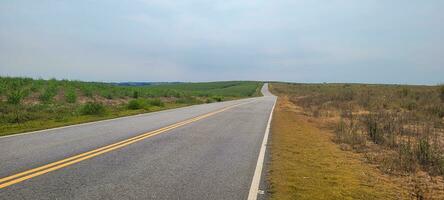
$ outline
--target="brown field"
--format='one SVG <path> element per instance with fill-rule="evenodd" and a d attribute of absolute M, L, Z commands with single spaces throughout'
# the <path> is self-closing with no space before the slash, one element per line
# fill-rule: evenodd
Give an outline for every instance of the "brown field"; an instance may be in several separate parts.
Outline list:
<path fill-rule="evenodd" d="M 426 86 L 390 86 L 374 85 L 370 86 L 341 84 L 292 84 L 272 83 L 269 89 L 279 97 L 272 124 L 270 180 L 272 191 L 272 199 L 444 199 L 444 186 L 439 164 L 440 142 L 435 139 L 440 137 L 440 113 L 439 88 Z M 376 132 L 381 135 L 376 142 L 366 126 L 370 115 L 377 125 Z M 388 114 L 380 114 L 380 112 L 393 113 L 403 116 L 414 116 L 401 121 Z M 400 149 L 406 148 L 405 144 L 409 144 L 411 154 L 407 158 Z M 420 123 L 427 120 L 435 122 L 426 130 L 427 124 Z M 424 152 L 428 162 L 421 162 Z M 426 144 L 420 140 L 429 137 Z M 362 94 L 370 92 L 370 97 Z"/>

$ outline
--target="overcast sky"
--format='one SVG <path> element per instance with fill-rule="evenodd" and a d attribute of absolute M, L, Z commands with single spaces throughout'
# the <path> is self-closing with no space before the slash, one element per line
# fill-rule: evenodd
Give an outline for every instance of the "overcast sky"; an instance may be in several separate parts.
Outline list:
<path fill-rule="evenodd" d="M 262 1 L 226 0 L 217 1 L 201 0 L 136 0 L 132 1 L 110 0 L 27 0 L 0 0 L 0 75 L 19 76 L 97 81 L 203 81 L 226 80 L 276 80 L 298 82 L 352 82 L 385 83 L 434 84 L 444 83 L 444 0 L 266 0 Z"/>

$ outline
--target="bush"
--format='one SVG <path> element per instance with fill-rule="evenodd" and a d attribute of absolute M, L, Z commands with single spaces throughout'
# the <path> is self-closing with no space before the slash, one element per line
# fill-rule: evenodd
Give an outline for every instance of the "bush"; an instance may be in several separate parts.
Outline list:
<path fill-rule="evenodd" d="M 219 102 L 223 101 L 223 97 L 219 96 L 213 96 L 212 99 L 213 99 L 218 102 Z"/>
<path fill-rule="evenodd" d="M 77 95 L 75 90 L 73 88 L 72 90 L 68 90 L 65 94 L 65 96 L 66 102 L 71 103 L 75 103 L 77 100 Z"/>
<path fill-rule="evenodd" d="M 39 100 L 45 103 L 47 103 L 51 102 L 53 98 L 56 94 L 57 93 L 57 89 L 54 87 L 49 87 L 47 88 L 46 88 L 44 92 L 39 96 Z"/>
<path fill-rule="evenodd" d="M 2 121 L 9 123 L 22 123 L 30 120 L 33 119 L 33 115 L 28 112 L 20 110 L 16 110 L 12 112 L 4 115 L 2 117 Z"/>
<path fill-rule="evenodd" d="M 13 90 L 7 97 L 7 101 L 9 104 L 18 105 L 21 103 L 22 99 L 26 96 L 26 92 L 22 90 Z"/>
<path fill-rule="evenodd" d="M 150 105 L 154 106 L 163 107 L 164 105 L 164 104 L 160 99 L 156 98 L 157 99 L 151 99 L 149 102 Z"/>
<path fill-rule="evenodd" d="M 137 91 L 133 91 L 133 96 L 132 94 L 133 98 L 136 98 L 136 100 L 139 96 L 139 92 Z"/>
<path fill-rule="evenodd" d="M 441 85 L 439 88 L 439 96 L 442 102 L 444 102 L 444 85 Z"/>
<path fill-rule="evenodd" d="M 367 132 L 372 142 L 376 144 L 382 144 L 384 141 L 384 136 L 382 130 L 379 128 L 378 123 L 377 117 L 374 115 L 369 115 L 365 116 L 365 124 Z"/>
<path fill-rule="evenodd" d="M 422 165 L 426 165 L 430 164 L 432 156 L 431 155 L 431 148 L 428 138 L 420 138 L 418 143 L 417 152 L 417 156 L 418 160 Z"/>
<path fill-rule="evenodd" d="M 81 89 L 83 93 L 84 96 L 89 97 L 91 97 L 89 98 L 93 97 L 93 93 L 92 89 L 84 87 L 84 88 Z"/>
<path fill-rule="evenodd" d="M 134 100 L 129 101 L 128 106 L 127 105 L 128 109 L 130 109 L 134 110 L 141 109 L 143 107 L 142 103 L 139 101 L 134 99 Z"/>
<path fill-rule="evenodd" d="M 82 107 L 80 111 L 82 115 L 100 115 L 105 113 L 105 108 L 101 103 L 95 102 L 89 102 L 82 106 Z"/>
<path fill-rule="evenodd" d="M 197 98 L 190 96 L 185 96 L 187 97 L 183 97 L 176 100 L 176 103 L 179 104 L 198 104 L 202 102 L 197 99 Z"/>

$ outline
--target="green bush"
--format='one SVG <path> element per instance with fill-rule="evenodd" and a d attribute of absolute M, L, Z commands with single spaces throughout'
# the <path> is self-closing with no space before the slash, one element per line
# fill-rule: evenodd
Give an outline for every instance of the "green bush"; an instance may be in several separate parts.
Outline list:
<path fill-rule="evenodd" d="M 7 97 L 7 101 L 9 104 L 18 105 L 19 105 L 23 99 L 26 95 L 26 91 L 20 90 L 14 90 L 10 92 L 10 95 L 9 93 Z"/>
<path fill-rule="evenodd" d="M 162 100 L 157 98 L 155 99 L 151 99 L 149 102 L 150 105 L 155 106 L 162 107 L 164 106 L 164 102 L 160 101 Z"/>
<path fill-rule="evenodd" d="M 179 104 L 196 104 L 201 103 L 197 98 L 190 96 L 185 96 L 187 97 L 183 97 L 176 100 L 176 103 Z"/>
<path fill-rule="evenodd" d="M 81 107 L 80 113 L 83 115 L 100 115 L 105 113 L 105 108 L 103 104 L 96 102 L 89 102 L 87 103 Z"/>
<path fill-rule="evenodd" d="M 212 99 L 213 99 L 218 102 L 219 102 L 223 101 L 223 97 L 219 96 L 213 96 Z"/>
<path fill-rule="evenodd" d="M 76 103 L 77 99 L 77 95 L 75 90 L 73 88 L 72 90 L 68 90 L 65 94 L 65 96 L 66 102 L 71 103 Z"/>
<path fill-rule="evenodd" d="M 132 94 L 133 98 L 138 98 L 139 96 L 139 92 L 137 91 L 133 91 L 133 96 Z"/>
<path fill-rule="evenodd" d="M 84 88 L 81 89 L 84 96 L 92 98 L 90 97 L 93 97 L 93 93 L 92 89 L 84 87 Z"/>
<path fill-rule="evenodd" d="M 143 106 L 141 102 L 135 99 L 131 100 L 130 100 L 127 107 L 129 108 L 127 109 L 135 110 L 143 108 Z"/>
<path fill-rule="evenodd" d="M 44 90 L 46 91 L 42 91 L 44 92 L 40 94 L 39 99 L 41 101 L 45 103 L 48 103 L 52 101 L 54 96 L 57 94 L 57 88 L 53 87 L 49 87 Z"/>

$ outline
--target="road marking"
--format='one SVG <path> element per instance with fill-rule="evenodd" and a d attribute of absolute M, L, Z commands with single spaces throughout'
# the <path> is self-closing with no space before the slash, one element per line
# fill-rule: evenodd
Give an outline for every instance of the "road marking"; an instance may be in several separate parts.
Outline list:
<path fill-rule="evenodd" d="M 259 188 L 260 182 L 263 166 L 266 148 L 267 143 L 269 134 L 272 117 L 274 109 L 276 104 L 277 98 L 276 98 L 273 105 L 268 121 L 264 136 L 259 154 L 256 167 L 250 188 L 248 198 L 248 200 L 256 200 L 259 193 Z"/>
<path fill-rule="evenodd" d="M 257 99 L 255 100 L 246 102 L 226 107 L 219 110 L 208 113 L 197 117 L 173 124 L 159 129 L 152 131 L 118 142 L 93 150 L 83 153 L 67 158 L 45 165 L 19 173 L 6 177 L 0 179 L 0 189 L 26 180 L 34 177 L 39 176 L 58 169 L 83 161 L 114 150 L 124 147 L 131 144 L 168 131 L 203 119 L 230 109 L 239 106 L 257 101 Z"/>

